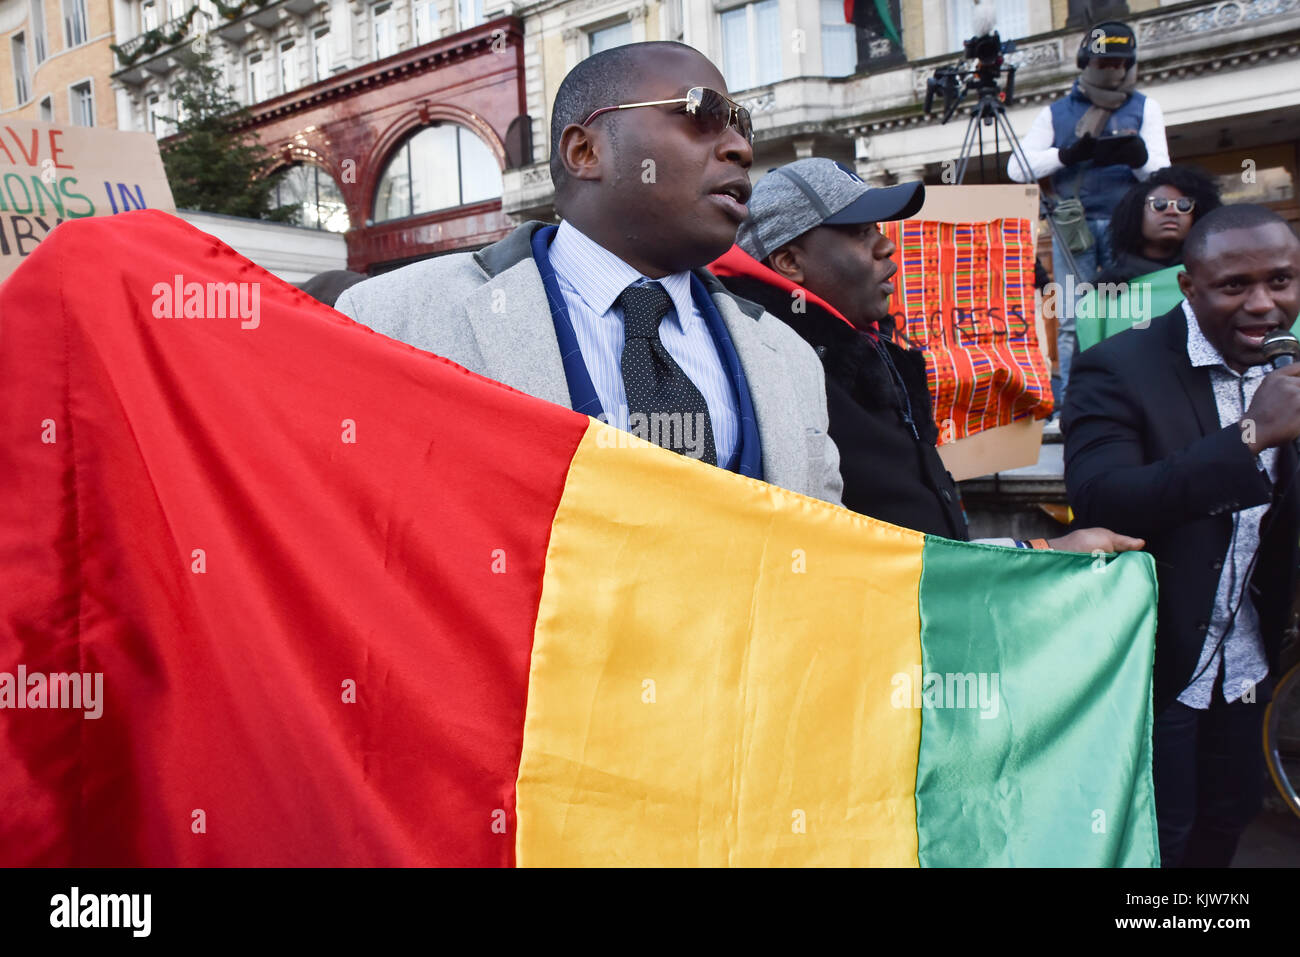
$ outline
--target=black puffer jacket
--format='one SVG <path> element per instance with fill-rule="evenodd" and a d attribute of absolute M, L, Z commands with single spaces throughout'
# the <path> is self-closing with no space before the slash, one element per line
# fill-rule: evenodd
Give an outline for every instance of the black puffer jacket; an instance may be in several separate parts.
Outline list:
<path fill-rule="evenodd" d="M 956 486 L 935 449 L 938 431 L 934 420 L 923 355 L 919 350 L 906 350 L 886 338 L 876 338 L 859 331 L 809 297 L 801 303 L 805 311 L 796 312 L 796 299 L 777 274 L 735 247 L 711 268 L 732 293 L 758 304 L 788 324 L 816 350 L 826 370 L 830 435 L 839 450 L 844 484 L 843 503 L 847 508 L 900 526 L 943 537 L 967 540 L 969 533 Z"/>

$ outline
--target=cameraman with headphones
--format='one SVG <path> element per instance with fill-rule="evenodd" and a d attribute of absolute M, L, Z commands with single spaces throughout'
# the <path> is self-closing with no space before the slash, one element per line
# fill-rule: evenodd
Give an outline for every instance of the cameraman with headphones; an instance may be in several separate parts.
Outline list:
<path fill-rule="evenodd" d="M 1119 21 L 1104 21 L 1093 26 L 1081 41 L 1076 62 L 1081 71 L 1068 94 L 1042 110 L 1021 142 L 1031 169 L 1026 171 L 1013 155 L 1006 172 L 1013 181 L 1026 183 L 1047 178 L 1044 191 L 1053 198 L 1052 215 L 1058 228 L 1053 237 L 1053 279 L 1064 287 L 1070 262 L 1060 245 L 1063 238 L 1075 262 L 1074 284 L 1093 282 L 1101 270 L 1112 264 L 1106 236 L 1112 209 L 1129 188 L 1170 163 L 1163 114 L 1157 102 L 1136 90 L 1136 37 L 1131 28 Z M 1075 302 L 1058 300 L 1058 375 L 1052 378 L 1056 409 L 1062 408 L 1075 346 Z"/>

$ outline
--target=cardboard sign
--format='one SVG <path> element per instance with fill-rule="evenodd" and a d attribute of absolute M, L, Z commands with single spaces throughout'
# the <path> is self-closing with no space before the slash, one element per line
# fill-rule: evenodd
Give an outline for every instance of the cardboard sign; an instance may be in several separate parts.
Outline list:
<path fill-rule="evenodd" d="M 1039 192 L 1037 186 L 1011 185 L 960 185 L 956 186 L 927 186 L 924 206 L 912 219 L 951 223 L 989 222 L 1014 218 L 1028 220 L 1032 248 L 1037 238 Z M 1038 459 L 1044 420 L 1026 417 L 1004 425 L 986 429 L 940 445 L 939 452 L 945 466 L 958 481 L 968 478 L 1035 464 Z M 1046 339 L 1041 314 L 1034 308 L 1033 323 L 1038 350 L 1047 369 Z"/>
<path fill-rule="evenodd" d="M 0 281 L 7 277 L 59 223 L 65 220 L 145 208 L 175 212 L 174 202 L 164 171 L 156 138 L 152 134 L 68 125 L 45 124 L 13 120 L 0 122 Z"/>

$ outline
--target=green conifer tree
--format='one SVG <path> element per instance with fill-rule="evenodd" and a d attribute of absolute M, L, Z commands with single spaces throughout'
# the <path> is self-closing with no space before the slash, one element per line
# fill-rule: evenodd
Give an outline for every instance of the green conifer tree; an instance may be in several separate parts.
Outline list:
<path fill-rule="evenodd" d="M 160 145 L 163 162 L 177 208 L 286 222 L 294 222 L 300 209 L 296 205 L 274 206 L 275 186 L 280 174 L 268 175 L 275 160 L 245 126 L 252 114 L 237 101 L 219 69 L 213 64 L 208 43 L 196 43 L 199 52 L 185 51 L 184 67 L 173 92 L 179 99 L 181 117 L 175 135 Z"/>

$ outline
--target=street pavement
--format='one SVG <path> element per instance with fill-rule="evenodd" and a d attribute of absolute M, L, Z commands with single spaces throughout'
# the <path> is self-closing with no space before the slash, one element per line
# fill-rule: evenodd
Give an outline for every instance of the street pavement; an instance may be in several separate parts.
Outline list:
<path fill-rule="evenodd" d="M 1300 867 L 1300 818 L 1289 812 L 1272 809 L 1274 791 L 1270 781 L 1265 807 L 1244 834 L 1231 867 Z"/>

